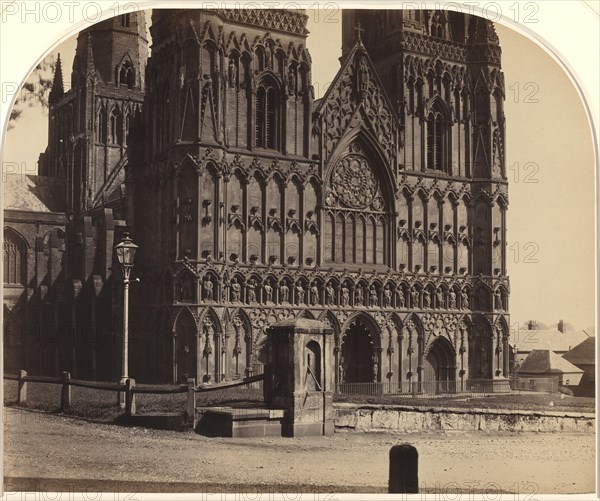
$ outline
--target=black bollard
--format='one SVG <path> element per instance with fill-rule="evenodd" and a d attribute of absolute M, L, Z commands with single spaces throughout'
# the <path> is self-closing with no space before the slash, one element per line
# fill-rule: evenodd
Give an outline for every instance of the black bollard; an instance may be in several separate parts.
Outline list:
<path fill-rule="evenodd" d="M 407 493 L 411 494 L 418 493 L 418 453 L 415 447 L 407 443 L 394 446 L 390 449 L 389 457 L 390 461 L 389 466 L 389 476 L 388 493 Z"/>

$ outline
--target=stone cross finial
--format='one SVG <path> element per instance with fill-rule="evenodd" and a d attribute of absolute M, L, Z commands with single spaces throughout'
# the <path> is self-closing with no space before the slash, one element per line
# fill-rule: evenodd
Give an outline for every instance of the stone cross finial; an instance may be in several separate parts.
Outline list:
<path fill-rule="evenodd" d="M 362 42 L 362 35 L 365 31 L 362 27 L 361 29 L 361 25 L 360 21 L 359 21 L 354 29 L 356 31 L 357 35 L 357 40 L 358 42 Z"/>

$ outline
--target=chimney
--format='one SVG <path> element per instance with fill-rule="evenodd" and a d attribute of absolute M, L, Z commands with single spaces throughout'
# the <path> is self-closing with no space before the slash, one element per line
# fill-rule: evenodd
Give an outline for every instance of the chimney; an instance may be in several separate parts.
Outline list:
<path fill-rule="evenodd" d="M 564 322 L 561 318 L 558 323 L 558 330 L 562 333 L 566 332 L 565 331 L 565 327 Z"/>
<path fill-rule="evenodd" d="M 528 330 L 537 330 L 538 328 L 537 321 L 533 320 L 530 320 L 528 323 Z"/>

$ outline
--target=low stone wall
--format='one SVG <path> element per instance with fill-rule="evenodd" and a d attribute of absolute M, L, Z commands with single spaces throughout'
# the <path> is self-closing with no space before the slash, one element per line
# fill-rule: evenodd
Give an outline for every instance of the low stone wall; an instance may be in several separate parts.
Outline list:
<path fill-rule="evenodd" d="M 562 431 L 595 433 L 595 415 L 591 413 L 579 413 L 573 412 L 510 410 L 502 409 L 426 408 L 386 405 L 336 403 L 334 407 L 336 431 L 353 430 L 366 432 L 373 431 L 421 432 L 426 431 L 453 431 L 470 432 L 474 431 L 493 432 L 558 432 Z"/>

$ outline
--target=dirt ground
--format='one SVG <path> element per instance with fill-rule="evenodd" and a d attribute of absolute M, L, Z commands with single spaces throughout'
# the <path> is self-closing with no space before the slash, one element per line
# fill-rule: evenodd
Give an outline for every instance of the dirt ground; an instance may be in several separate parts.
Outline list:
<path fill-rule="evenodd" d="M 419 451 L 419 478 L 422 492 L 517 492 L 525 496 L 533 494 L 590 493 L 595 491 L 594 463 L 595 439 L 594 434 L 505 434 L 467 433 L 454 434 L 424 433 L 405 435 L 382 433 L 336 433 L 333 437 L 240 439 L 208 438 L 196 434 L 121 427 L 15 408 L 5 408 L 4 462 L 6 490 L 114 491 L 123 493 L 156 492 L 355 492 L 387 492 L 389 448 L 407 440 Z"/>

